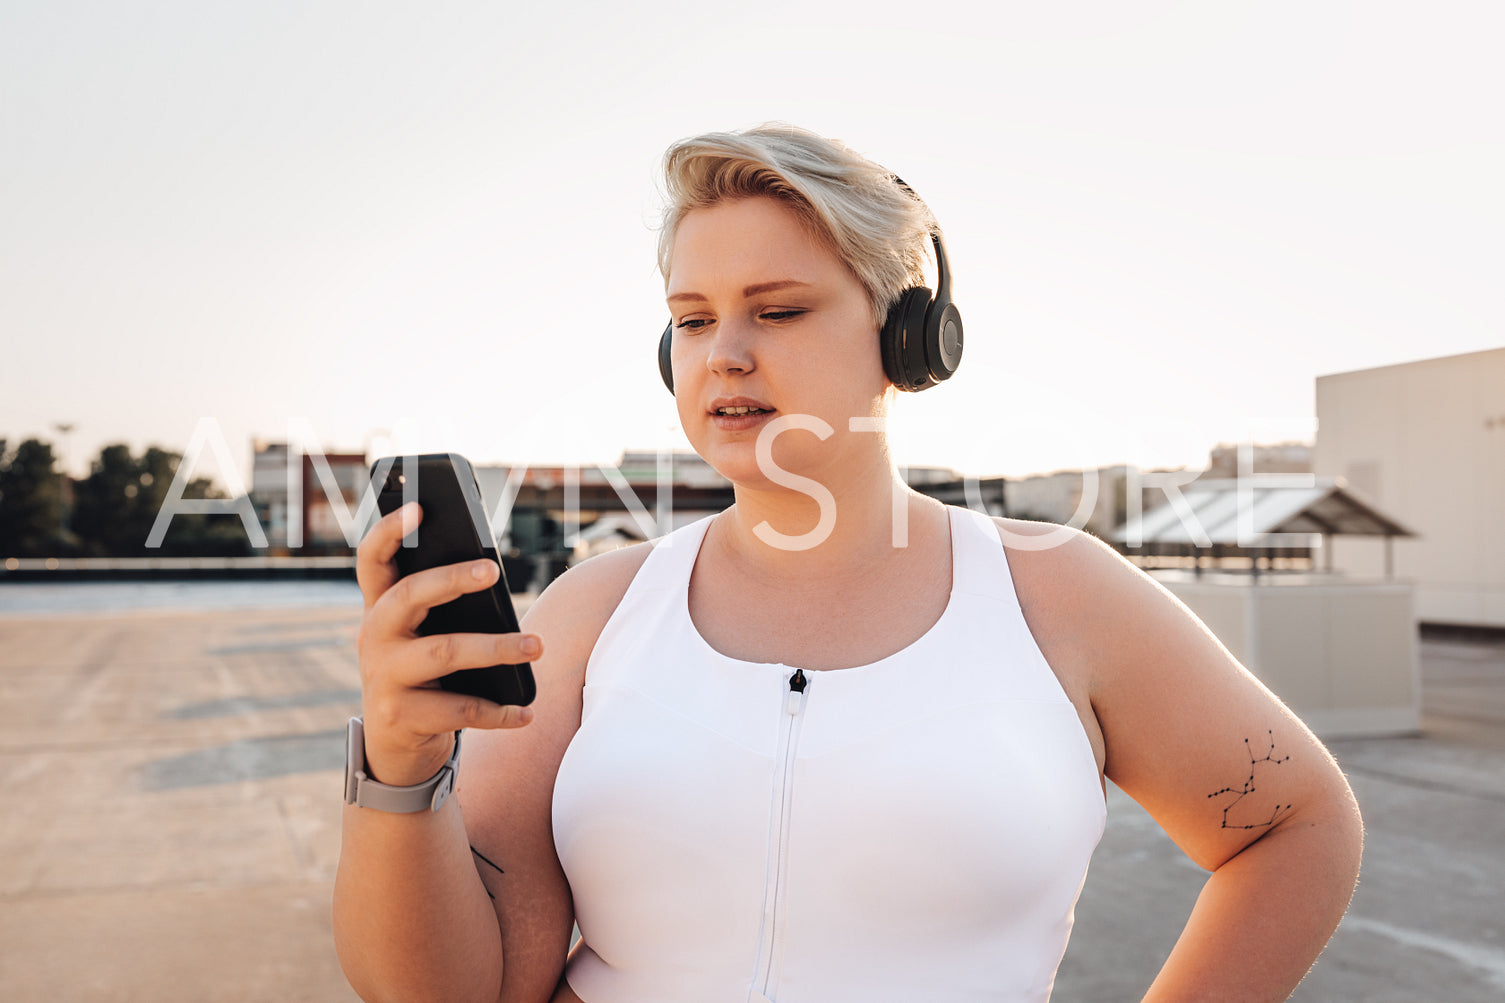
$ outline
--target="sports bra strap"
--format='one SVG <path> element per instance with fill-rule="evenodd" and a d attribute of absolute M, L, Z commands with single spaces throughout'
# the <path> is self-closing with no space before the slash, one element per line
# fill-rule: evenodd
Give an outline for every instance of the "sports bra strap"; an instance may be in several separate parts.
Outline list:
<path fill-rule="evenodd" d="M 634 577 L 624 598 L 638 592 L 682 588 L 687 579 L 714 514 L 698 520 L 652 541 L 652 550 Z"/>
<path fill-rule="evenodd" d="M 1005 551 L 996 525 L 989 516 L 964 507 L 950 506 L 952 533 L 961 536 L 953 544 L 953 592 L 970 594 L 990 598 L 1007 603 L 1017 603 Z"/>

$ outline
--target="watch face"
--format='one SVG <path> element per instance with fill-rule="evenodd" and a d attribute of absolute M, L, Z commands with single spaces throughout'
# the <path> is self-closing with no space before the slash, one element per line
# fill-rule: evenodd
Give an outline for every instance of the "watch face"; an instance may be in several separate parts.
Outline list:
<path fill-rule="evenodd" d="M 439 810 L 452 792 L 454 787 L 454 772 L 446 768 L 447 775 L 442 779 L 433 796 L 430 808 L 434 811 Z"/>
<path fill-rule="evenodd" d="M 351 718 L 347 726 L 347 737 L 344 803 L 353 804 L 356 800 L 357 772 L 364 767 L 363 721 L 360 717 Z"/>

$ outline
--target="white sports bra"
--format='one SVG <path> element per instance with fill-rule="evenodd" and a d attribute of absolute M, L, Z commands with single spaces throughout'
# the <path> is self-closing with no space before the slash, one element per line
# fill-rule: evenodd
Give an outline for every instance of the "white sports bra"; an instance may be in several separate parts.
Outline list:
<path fill-rule="evenodd" d="M 599 638 L 587 665 L 581 726 L 563 757 L 554 791 L 552 827 L 583 940 L 567 966 L 568 983 L 586 1003 L 789 1003 L 1046 1000 L 1067 942 L 1076 900 L 1105 821 L 1105 804 L 1094 755 L 1076 712 L 1027 629 L 994 523 L 975 512 L 951 508 L 952 592 L 943 616 L 913 645 L 869 665 L 823 672 L 735 659 L 712 650 L 689 619 L 688 582 L 709 518 L 657 541 Z"/>

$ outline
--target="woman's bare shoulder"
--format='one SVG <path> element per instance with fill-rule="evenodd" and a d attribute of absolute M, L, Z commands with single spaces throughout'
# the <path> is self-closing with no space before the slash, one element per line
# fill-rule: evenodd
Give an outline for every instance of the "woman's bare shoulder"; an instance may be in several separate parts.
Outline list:
<path fill-rule="evenodd" d="M 1138 574 L 1136 569 L 1100 540 L 1090 534 L 1066 525 L 999 517 L 994 518 L 1020 601 L 1026 608 L 1063 607 L 1088 599 L 1088 592 L 1112 586 Z"/>
<path fill-rule="evenodd" d="M 624 596 L 632 581 L 653 549 L 651 543 L 642 543 L 602 553 L 571 567 L 549 585 L 531 605 L 523 621 L 523 630 L 544 635 L 555 632 L 584 644 L 588 651 Z"/>
<path fill-rule="evenodd" d="M 521 621 L 521 631 L 539 636 L 544 648 L 531 664 L 537 686 L 534 723 L 517 734 L 479 732 L 466 747 L 470 759 L 489 762 L 488 770 L 498 768 L 502 759 L 530 746 L 545 760 L 554 766 L 579 724 L 586 665 L 602 631 L 652 547 L 646 544 L 602 554 L 570 569 L 549 585 L 527 610 Z"/>
<path fill-rule="evenodd" d="M 1005 548 L 1017 595 L 1025 611 L 1062 630 L 1072 625 L 1074 633 L 1114 638 L 1127 622 L 1144 623 L 1151 617 L 1183 630 L 1201 627 L 1167 589 L 1101 539 L 1068 526 L 1013 519 L 994 518 Z"/>
<path fill-rule="evenodd" d="M 1162 586 L 1103 541 L 1089 533 L 1068 526 L 1015 519 L 995 518 L 1008 560 L 1015 591 L 1032 631 L 1060 646 L 1071 642 L 1095 651 L 1094 666 L 1102 669 L 1103 642 L 1116 639 L 1125 622 L 1142 621 L 1151 611 L 1160 619 L 1170 614 L 1179 629 L 1191 627 L 1178 603 Z"/>

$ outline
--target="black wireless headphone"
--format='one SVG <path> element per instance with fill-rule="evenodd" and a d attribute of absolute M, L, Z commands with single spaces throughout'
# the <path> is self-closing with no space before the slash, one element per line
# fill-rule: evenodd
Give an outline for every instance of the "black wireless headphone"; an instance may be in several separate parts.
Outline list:
<path fill-rule="evenodd" d="M 934 294 L 927 287 L 917 286 L 905 289 L 890 309 L 879 337 L 882 362 L 886 376 L 900 390 L 918 392 L 950 378 L 958 368 L 963 348 L 963 327 L 959 312 L 950 297 L 950 274 L 943 242 L 939 233 L 934 231 L 931 235 L 935 250 L 937 269 L 937 285 Z M 671 361 L 673 324 L 672 318 L 660 338 L 658 350 L 659 371 L 666 386 L 673 392 L 673 378 Z M 895 178 L 896 183 L 918 199 L 903 179 Z"/>

